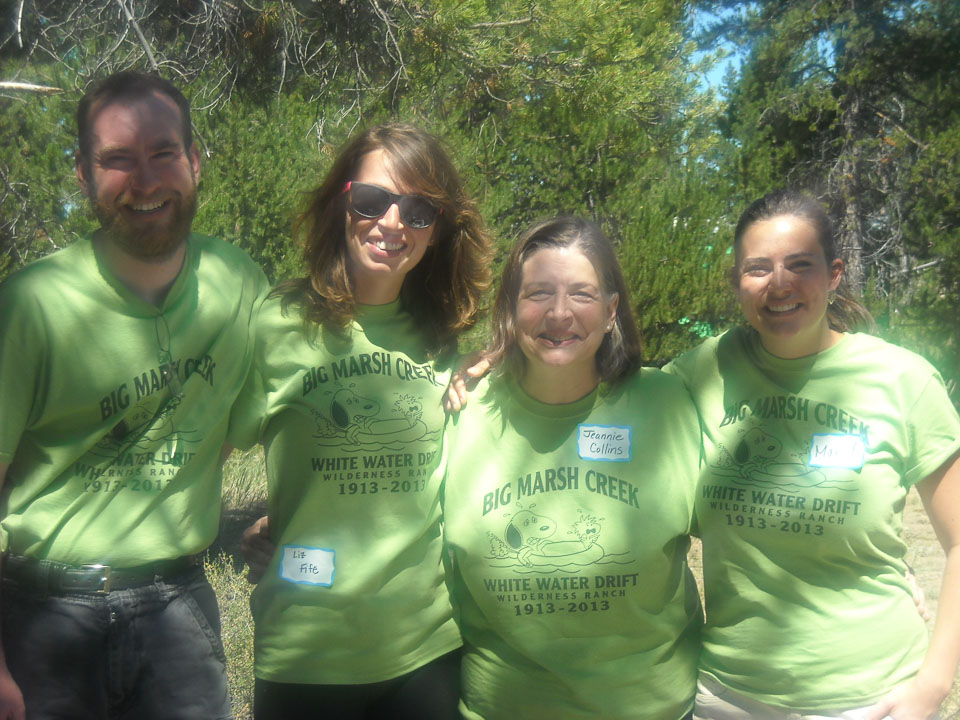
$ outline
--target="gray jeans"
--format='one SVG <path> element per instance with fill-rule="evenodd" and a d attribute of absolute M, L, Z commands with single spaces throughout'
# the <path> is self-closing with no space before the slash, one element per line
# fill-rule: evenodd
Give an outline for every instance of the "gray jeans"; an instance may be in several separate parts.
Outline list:
<path fill-rule="evenodd" d="M 164 580 L 103 595 L 85 594 L 50 596 L 19 588 L 15 581 L 4 579 L 2 590 L 2 639 L 8 666 L 24 696 L 28 720 L 64 719 L 79 720 L 228 720 L 231 716 L 216 596 L 199 567 L 171 581 Z"/>

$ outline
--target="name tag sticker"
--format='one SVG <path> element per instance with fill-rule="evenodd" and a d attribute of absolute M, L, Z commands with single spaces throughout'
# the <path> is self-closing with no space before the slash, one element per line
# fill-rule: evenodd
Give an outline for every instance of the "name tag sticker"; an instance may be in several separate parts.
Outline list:
<path fill-rule="evenodd" d="M 614 462 L 628 462 L 632 455 L 632 428 L 627 426 L 588 425 L 582 423 L 578 428 L 578 452 L 581 459 Z"/>
<path fill-rule="evenodd" d="M 811 447 L 811 453 L 809 461 L 809 466 L 857 469 L 862 468 L 865 458 L 865 449 L 862 436 L 858 435 L 836 434 L 818 434 L 812 436 Z"/>
<path fill-rule="evenodd" d="M 332 549 L 285 545 L 282 548 L 282 553 L 279 571 L 281 578 L 292 583 L 332 587 L 335 567 L 335 553 Z"/>

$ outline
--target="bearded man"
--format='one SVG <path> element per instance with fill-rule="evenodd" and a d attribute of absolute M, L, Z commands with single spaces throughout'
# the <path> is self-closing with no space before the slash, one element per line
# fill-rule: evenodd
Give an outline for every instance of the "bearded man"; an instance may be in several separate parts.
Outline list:
<path fill-rule="evenodd" d="M 15 273 L 0 288 L 0 543 L 3 547 L 0 634 L 0 718 L 170 718 L 207 720 L 230 717 L 218 608 L 198 557 L 217 535 L 220 505 L 220 458 L 230 407 L 246 377 L 251 358 L 250 318 L 268 288 L 265 276 L 241 249 L 191 232 L 201 160 L 192 139 L 189 102 L 172 84 L 154 75 L 126 72 L 113 75 L 94 86 L 79 103 L 76 174 L 101 226 L 93 234 Z"/>

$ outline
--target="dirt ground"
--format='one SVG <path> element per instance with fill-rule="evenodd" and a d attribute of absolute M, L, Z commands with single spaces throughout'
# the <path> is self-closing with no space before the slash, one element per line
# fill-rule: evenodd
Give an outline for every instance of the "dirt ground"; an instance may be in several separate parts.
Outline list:
<path fill-rule="evenodd" d="M 926 596 L 926 602 L 931 618 L 935 617 L 940 593 L 940 585 L 944 564 L 944 554 L 929 522 L 919 497 L 913 490 L 908 497 L 904 513 L 904 538 L 908 546 L 907 561 L 914 570 L 918 581 Z M 960 720 L 960 682 L 955 682 L 953 690 L 942 706 L 941 720 Z M 702 563 L 699 543 L 695 540 L 689 555 L 689 560 L 699 583 Z M 933 619 L 928 622 L 928 628 L 932 631 Z"/>

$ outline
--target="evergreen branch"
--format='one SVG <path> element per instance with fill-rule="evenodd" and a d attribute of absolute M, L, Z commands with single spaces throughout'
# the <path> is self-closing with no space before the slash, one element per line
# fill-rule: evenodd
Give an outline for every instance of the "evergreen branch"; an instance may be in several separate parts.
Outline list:
<path fill-rule="evenodd" d="M 875 114 L 882 119 L 891 123 L 909 140 L 915 144 L 919 149 L 924 150 L 926 149 L 927 145 L 915 138 L 896 120 L 883 112 L 879 110 L 875 110 Z"/>

